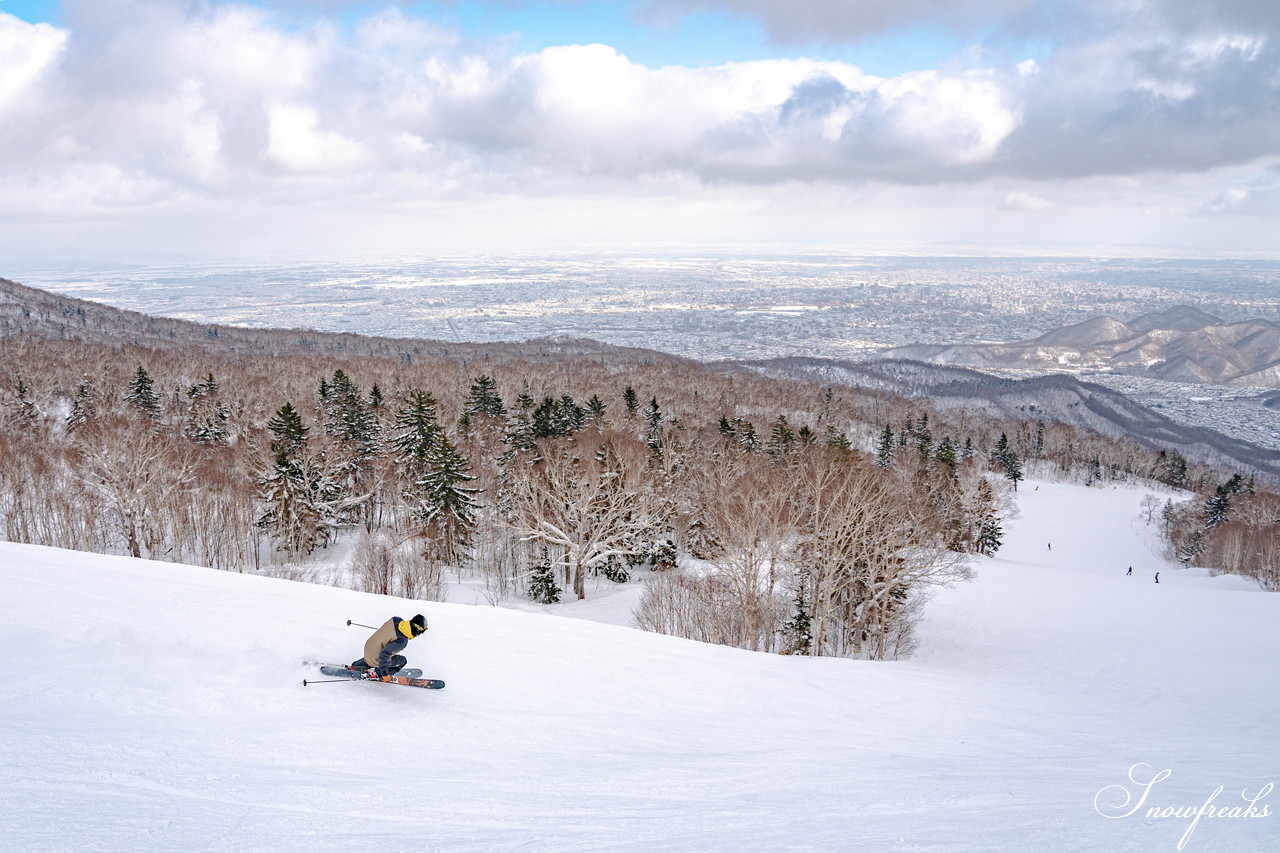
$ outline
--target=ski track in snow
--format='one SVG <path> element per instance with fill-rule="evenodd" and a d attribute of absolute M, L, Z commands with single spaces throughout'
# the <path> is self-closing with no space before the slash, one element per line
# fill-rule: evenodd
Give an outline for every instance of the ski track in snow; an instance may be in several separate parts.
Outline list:
<path fill-rule="evenodd" d="M 593 621 L 624 622 L 633 593 L 566 605 L 568 619 L 492 607 L 410 602 L 321 586 L 166 564 L 0 543 L 0 649 L 16 664 L 0 693 L 0 849 L 17 851 L 351 851 L 401 849 L 467 851 L 1174 851 L 1190 820 L 1101 817 L 1094 798 L 1140 762 L 1173 774 L 1152 789 L 1146 806 L 1199 806 L 1221 784 L 1217 805 L 1244 805 L 1239 792 L 1280 780 L 1279 598 L 1239 578 L 1177 568 L 1153 553 L 1138 509 L 1145 490 L 1024 482 L 999 558 L 979 561 L 977 581 L 939 591 L 925 610 L 920 650 L 911 661 L 887 663 L 781 657 L 699 644 Z M 350 661 L 369 632 L 344 625 L 348 618 L 369 624 L 422 611 L 432 628 L 406 650 L 412 664 L 449 685 L 431 692 L 363 683 L 300 685 L 317 674 L 304 660 Z M 1280 814 L 1264 818 L 1201 820 L 1184 849 L 1249 852 L 1280 849 Z"/>

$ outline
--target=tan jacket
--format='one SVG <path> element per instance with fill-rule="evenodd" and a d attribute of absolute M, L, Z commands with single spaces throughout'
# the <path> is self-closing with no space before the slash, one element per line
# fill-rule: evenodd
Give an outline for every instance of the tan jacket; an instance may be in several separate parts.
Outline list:
<path fill-rule="evenodd" d="M 399 653 L 407 646 L 408 638 L 398 630 L 397 625 L 404 620 L 394 616 L 377 629 L 367 641 L 364 647 L 364 660 L 371 667 L 385 666 L 391 657 Z"/>

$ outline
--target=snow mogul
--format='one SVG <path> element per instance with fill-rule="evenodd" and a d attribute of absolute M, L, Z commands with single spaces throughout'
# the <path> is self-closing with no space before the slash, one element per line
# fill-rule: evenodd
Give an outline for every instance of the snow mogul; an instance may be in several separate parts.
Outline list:
<path fill-rule="evenodd" d="M 420 636 L 427 630 L 427 621 L 421 613 L 407 621 L 394 616 L 376 630 L 365 643 L 364 656 L 351 664 L 351 669 L 361 672 L 368 672 L 377 677 L 394 675 L 407 664 L 407 659 L 401 654 L 410 639 Z"/>

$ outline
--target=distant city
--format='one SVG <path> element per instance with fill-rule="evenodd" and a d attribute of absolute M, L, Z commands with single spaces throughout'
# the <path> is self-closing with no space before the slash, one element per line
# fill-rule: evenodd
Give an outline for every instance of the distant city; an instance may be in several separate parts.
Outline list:
<path fill-rule="evenodd" d="M 723 256 L 627 253 L 584 253 L 552 256 L 523 255 L 261 265 L 187 264 L 12 270 L 3 274 L 25 284 L 132 310 L 199 321 L 253 327 L 301 327 L 366 334 L 480 342 L 568 336 L 660 350 L 701 360 L 758 359 L 794 356 L 865 360 L 891 347 L 914 343 L 970 343 L 1021 340 L 1102 314 L 1124 319 L 1178 305 L 1196 306 L 1228 321 L 1256 318 L 1280 321 L 1280 261 L 856 256 L 809 254 Z M 1280 411 L 1265 406 L 1266 394 L 1253 389 L 1181 384 L 1120 375 L 1083 372 L 1080 377 L 1108 385 L 1187 424 L 1209 427 L 1268 447 L 1280 447 Z"/>

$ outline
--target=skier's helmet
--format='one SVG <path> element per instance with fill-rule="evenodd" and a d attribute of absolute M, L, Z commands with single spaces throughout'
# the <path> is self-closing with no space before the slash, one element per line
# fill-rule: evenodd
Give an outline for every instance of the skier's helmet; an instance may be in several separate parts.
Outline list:
<path fill-rule="evenodd" d="M 416 637 L 427 631 L 427 622 L 425 618 L 421 613 L 413 617 L 410 621 L 410 631 L 412 637 Z"/>

